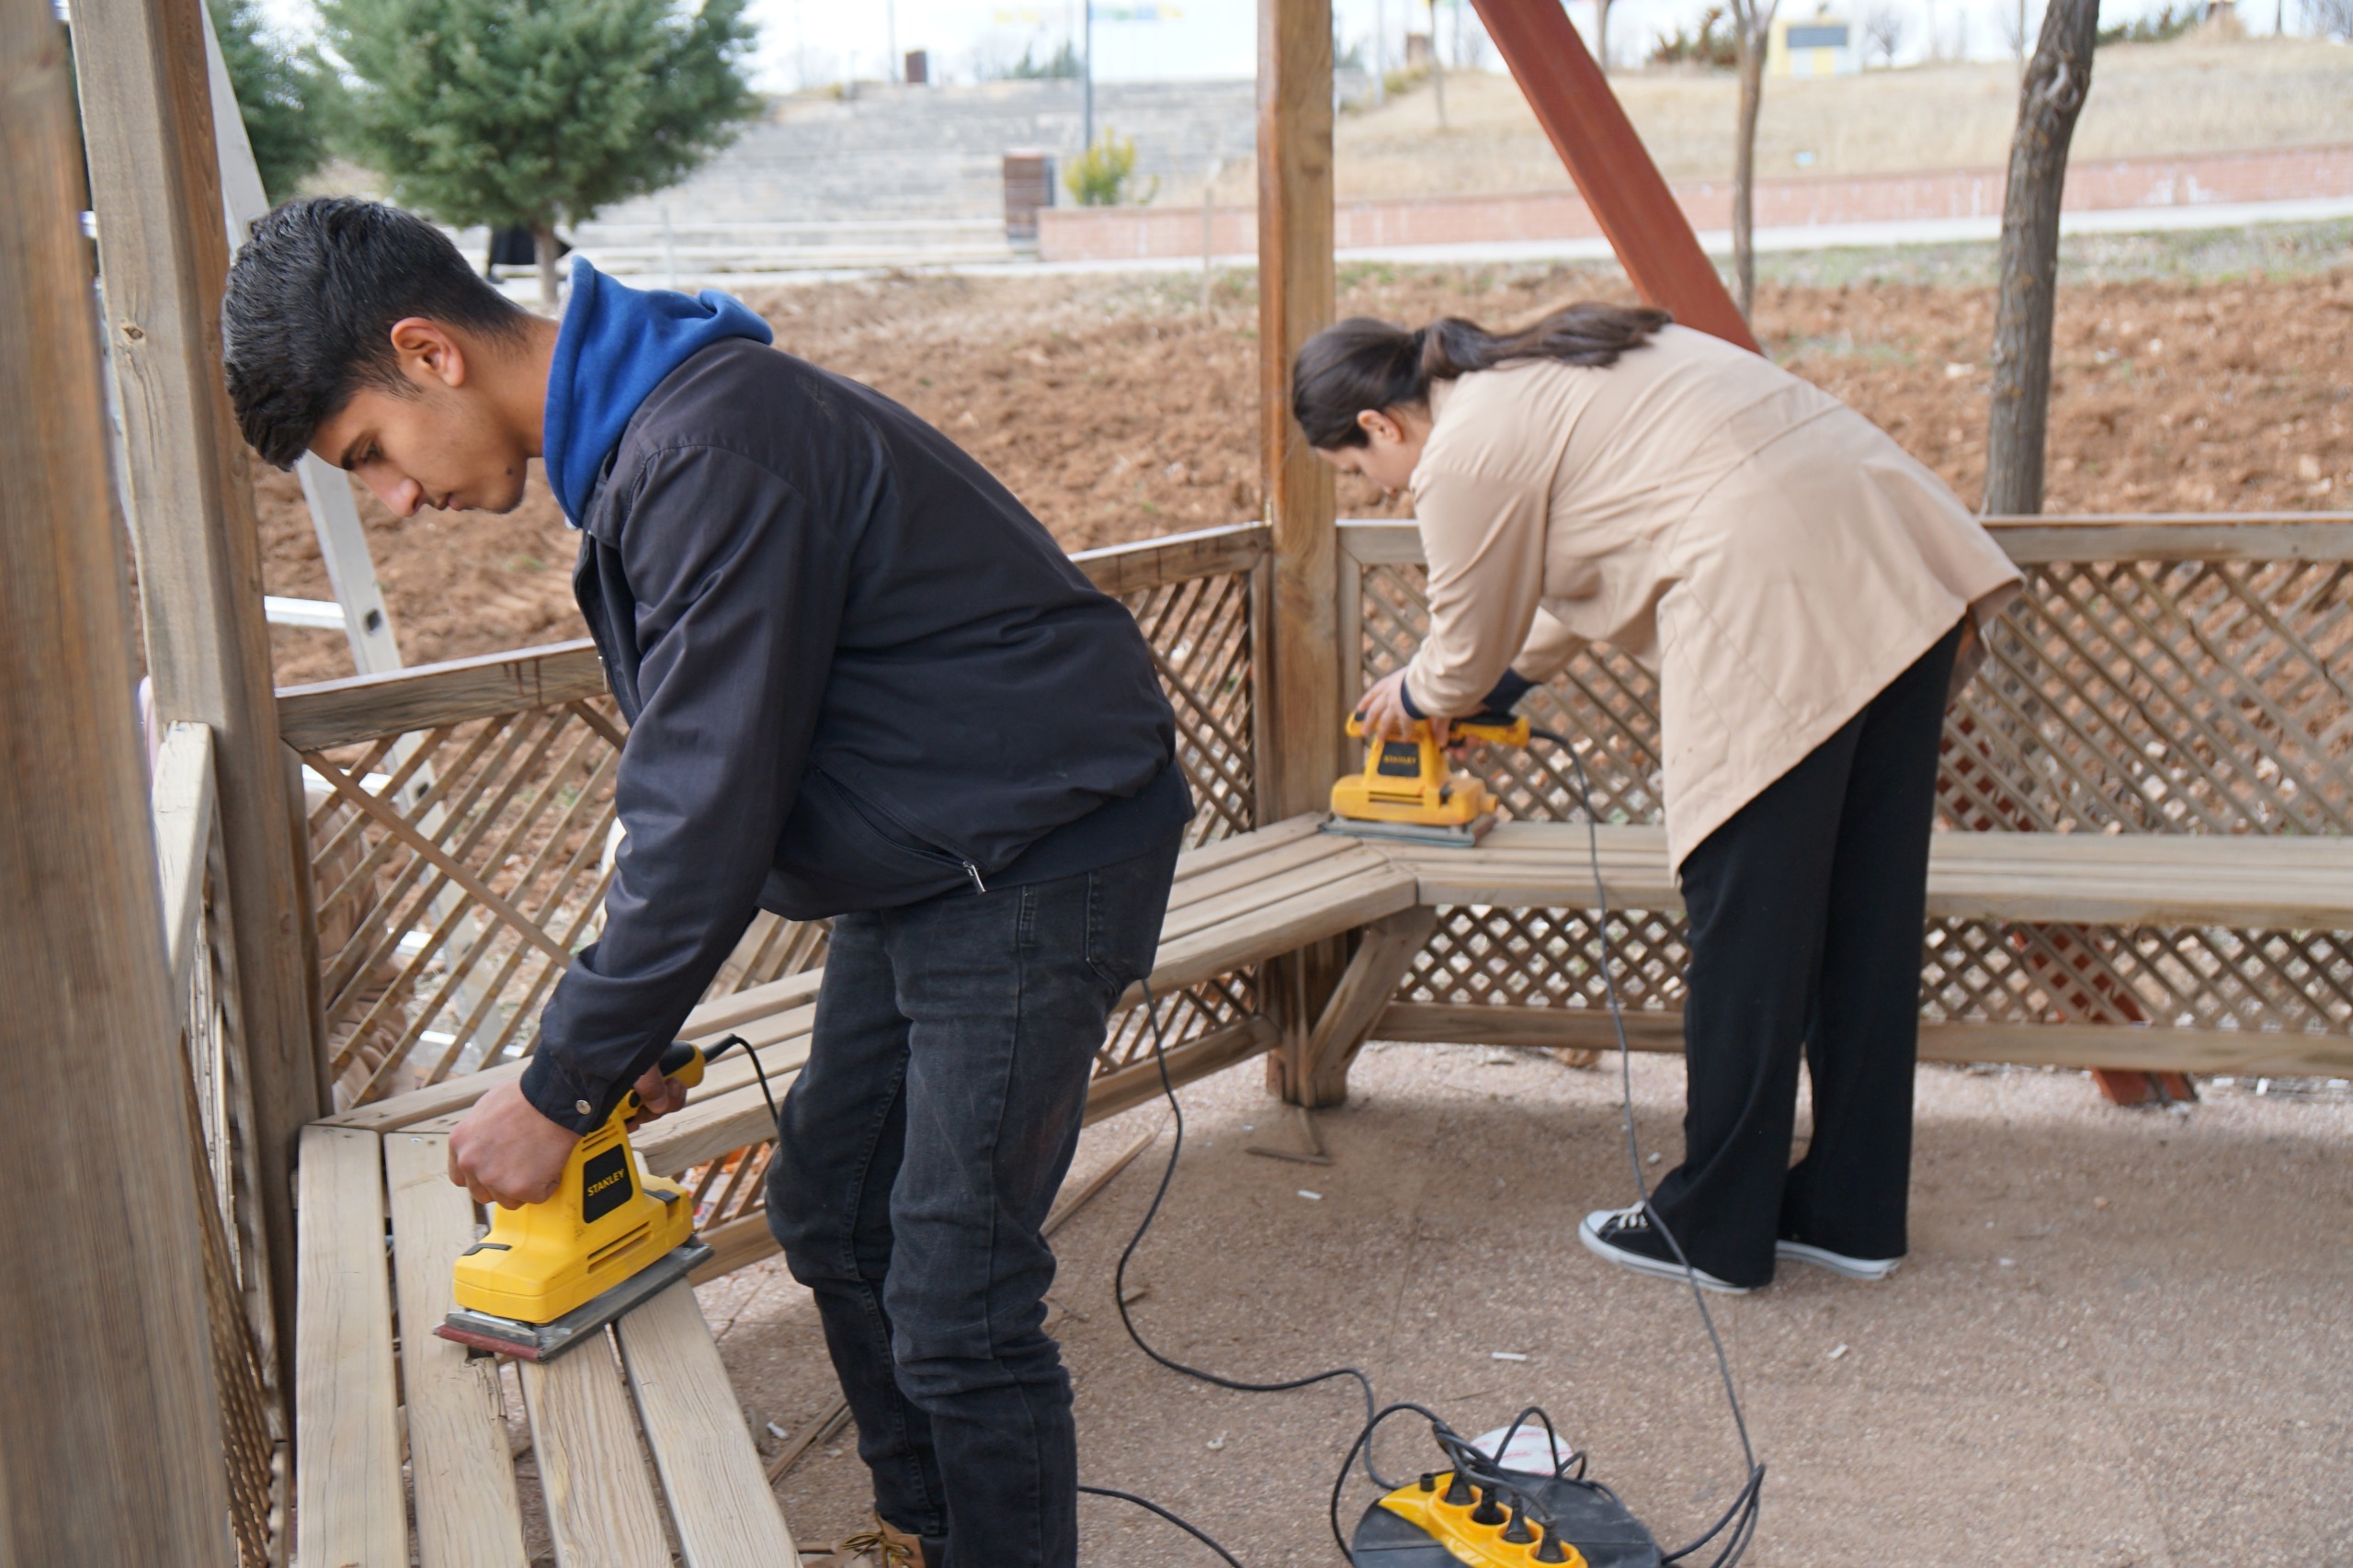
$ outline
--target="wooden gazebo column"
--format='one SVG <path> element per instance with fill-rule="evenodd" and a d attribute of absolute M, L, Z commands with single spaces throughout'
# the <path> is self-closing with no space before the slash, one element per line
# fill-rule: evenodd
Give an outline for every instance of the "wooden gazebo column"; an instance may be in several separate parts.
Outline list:
<path fill-rule="evenodd" d="M 1256 139 L 1258 178 L 1260 451 L 1266 515 L 1272 535 L 1271 592 L 1256 631 L 1259 821 L 1267 822 L 1324 808 L 1342 762 L 1344 742 L 1336 594 L 1338 582 L 1334 474 L 1313 453 L 1290 413 L 1290 369 L 1298 348 L 1334 319 L 1333 70 L 1331 0 L 1260 0 Z M 1282 1028 L 1282 1043 L 1270 1058 L 1270 1087 L 1289 1099 L 1301 1100 L 1307 1033 L 1346 961 L 1342 944 L 1334 940 L 1267 967 L 1265 1006 Z"/>
<path fill-rule="evenodd" d="M 200 1190 L 164 944 L 154 844 L 134 712 L 135 678 L 121 559 L 109 516 L 103 418 L 63 31 L 47 0 L 0 0 L 0 1032 L 15 1104 L 0 1150 L 0 1562 L 71 1568 L 166 1563 L 224 1568 L 233 1559 L 201 1249 Z"/>
<path fill-rule="evenodd" d="M 155 708 L 160 720 L 202 722 L 214 731 L 219 808 L 231 908 L 238 1021 L 249 1066 L 261 1218 L 281 1389 L 290 1388 L 295 1267 L 291 1168 L 301 1124 L 330 1110 L 322 1066 L 313 927 L 298 784 L 278 734 L 247 456 L 223 388 L 218 306 L 228 262 L 199 0 L 74 0 L 74 51 L 98 236 L 106 338 L 121 399 L 127 511 L 140 574 L 140 600 Z"/>

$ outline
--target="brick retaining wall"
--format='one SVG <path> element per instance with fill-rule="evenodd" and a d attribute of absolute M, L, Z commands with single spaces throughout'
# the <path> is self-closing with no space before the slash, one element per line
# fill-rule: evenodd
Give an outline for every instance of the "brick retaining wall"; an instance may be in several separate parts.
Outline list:
<path fill-rule="evenodd" d="M 2068 169 L 2064 205 L 2070 211 L 2353 197 L 2353 144 L 2165 158 L 2076 161 Z M 1600 229 L 1576 193 L 1566 190 L 1494 196 L 1427 197 L 1342 201 L 1335 209 L 1335 244 L 1340 250 L 1599 237 Z M 2006 174 L 2001 168 L 1759 180 L 1754 215 L 1758 229 L 1999 216 Z M 1199 256 L 1203 247 L 1201 210 L 1175 208 L 1054 209 L 1040 212 L 1040 256 L 1049 261 L 1147 259 Z M 1730 226 L 1731 183 L 1724 181 L 1678 182 L 1670 187 L 1695 230 L 1721 230 Z M 1220 256 L 1250 255 L 1256 249 L 1256 209 L 1233 206 L 1211 210 L 1211 249 Z"/>

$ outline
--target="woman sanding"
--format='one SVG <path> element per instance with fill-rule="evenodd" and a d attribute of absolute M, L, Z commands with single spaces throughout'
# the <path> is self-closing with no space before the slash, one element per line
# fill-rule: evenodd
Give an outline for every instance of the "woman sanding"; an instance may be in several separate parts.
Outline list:
<path fill-rule="evenodd" d="M 1981 658 L 1976 628 L 2018 592 L 2018 570 L 1941 481 L 1859 414 L 1764 358 L 1648 311 L 1585 303 L 1500 335 L 1454 318 L 1413 332 L 1361 317 L 1317 334 L 1297 357 L 1292 407 L 1309 440 L 1333 466 L 1412 495 L 1428 563 L 1429 635 L 1407 666 L 1373 686 L 1360 706 L 1371 733 L 1402 736 L 1412 721 L 1508 710 L 1588 642 L 1605 642 L 1643 663 L 1660 680 L 1666 836 L 1688 912 L 1685 1157 L 1643 1208 L 1589 1214 L 1580 1234 L 1592 1252 L 1634 1271 L 1681 1278 L 1662 1221 L 1708 1288 L 1740 1292 L 1769 1283 L 1779 1257 L 1814 1263 L 1859 1279 L 1885 1278 L 1904 1256 L 1926 876 L 1943 708 Z M 1800 1056 L 1812 1072 L 1813 1132 L 1805 1157 L 1790 1165 Z"/>

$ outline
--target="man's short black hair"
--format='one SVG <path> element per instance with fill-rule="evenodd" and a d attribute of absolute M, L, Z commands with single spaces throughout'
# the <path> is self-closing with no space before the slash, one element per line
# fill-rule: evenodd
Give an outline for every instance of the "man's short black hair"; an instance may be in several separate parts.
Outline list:
<path fill-rule="evenodd" d="M 347 196 L 290 200 L 258 222 L 229 270 L 222 312 L 225 371 L 231 398 L 245 437 L 266 460 L 282 469 L 291 467 L 309 447 L 319 426 L 337 414 L 363 384 L 406 392 L 389 337 L 392 324 L 412 315 L 498 337 L 519 335 L 527 313 L 478 275 L 442 232 L 421 218 L 380 202 Z"/>

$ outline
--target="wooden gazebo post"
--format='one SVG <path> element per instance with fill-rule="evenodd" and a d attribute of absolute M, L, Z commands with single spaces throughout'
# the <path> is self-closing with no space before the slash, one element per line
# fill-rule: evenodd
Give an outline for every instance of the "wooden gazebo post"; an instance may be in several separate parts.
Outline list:
<path fill-rule="evenodd" d="M 1315 457 L 1290 413 L 1290 369 L 1298 348 L 1334 319 L 1332 21 L 1330 0 L 1260 0 L 1257 79 L 1260 428 L 1263 490 L 1273 550 L 1270 612 L 1257 630 L 1259 729 L 1259 819 L 1263 824 L 1324 807 L 1343 756 L 1341 658 L 1337 637 L 1337 543 L 1333 472 Z M 1328 942 L 1267 968 L 1267 1012 L 1282 1026 L 1283 1042 L 1270 1058 L 1270 1086 L 1289 1099 L 1301 1099 L 1306 1035 L 1346 960 L 1339 942 Z"/>
<path fill-rule="evenodd" d="M 219 811 L 230 897 L 238 1019 L 250 1071 L 260 1215 L 277 1335 L 279 1388 L 290 1388 L 295 1262 L 290 1173 L 300 1126 L 328 1110 L 315 990 L 314 932 L 291 755 L 278 742 L 257 534 L 243 444 L 222 385 L 218 306 L 228 262 L 199 0 L 75 0 L 74 41 L 102 273 L 106 336 L 121 397 L 127 510 L 140 572 L 141 607 L 157 718 L 206 723 L 214 732 Z"/>
<path fill-rule="evenodd" d="M 124 569 L 109 517 L 103 424 L 63 31 L 47 0 L 0 0 L 0 994 L 15 1109 L 0 1151 L 0 1562 L 75 1568 L 231 1562 L 227 1498 L 201 1255 L 200 1192 L 164 946 L 156 863 L 136 720 Z"/>

